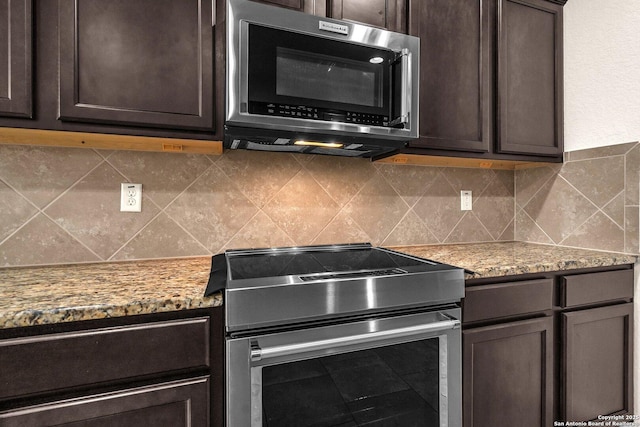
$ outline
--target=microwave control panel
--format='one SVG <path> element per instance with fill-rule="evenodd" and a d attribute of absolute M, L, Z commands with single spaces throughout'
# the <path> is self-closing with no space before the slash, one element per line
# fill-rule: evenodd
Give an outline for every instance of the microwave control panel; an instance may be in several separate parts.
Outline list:
<path fill-rule="evenodd" d="M 334 121 L 348 123 L 376 126 L 389 127 L 389 117 L 381 115 L 337 110 L 330 110 L 314 107 L 309 107 L 302 105 L 296 105 L 273 103 L 250 102 L 249 114 L 255 114 L 296 118 L 312 120 L 327 121 Z"/>

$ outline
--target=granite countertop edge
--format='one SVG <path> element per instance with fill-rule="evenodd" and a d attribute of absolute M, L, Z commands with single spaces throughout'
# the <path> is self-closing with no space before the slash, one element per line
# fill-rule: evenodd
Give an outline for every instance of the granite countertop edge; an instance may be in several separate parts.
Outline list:
<path fill-rule="evenodd" d="M 184 258 L 30 267 L 0 268 L 0 329 L 90 320 L 223 306 L 223 296 L 220 292 L 204 298 L 204 293 L 209 277 L 212 257 Z M 576 249 L 518 242 L 497 242 L 470 244 L 394 246 L 387 248 L 467 269 L 466 280 L 474 279 L 629 264 L 635 263 L 637 258 L 633 255 Z"/>
<path fill-rule="evenodd" d="M 491 242 L 491 243 L 436 245 L 396 246 L 391 249 L 416 256 L 464 268 L 466 280 L 572 270 L 576 269 L 606 267 L 619 265 L 634 264 L 637 260 L 637 256 L 629 254 L 599 251 L 521 242 Z"/>
<path fill-rule="evenodd" d="M 128 261 L 31 267 L 0 268 L 0 329 L 55 324 L 78 321 L 103 319 L 222 306 L 223 297 L 221 292 L 205 297 L 204 293 L 209 277 L 212 257 L 194 257 L 137 261 Z"/>

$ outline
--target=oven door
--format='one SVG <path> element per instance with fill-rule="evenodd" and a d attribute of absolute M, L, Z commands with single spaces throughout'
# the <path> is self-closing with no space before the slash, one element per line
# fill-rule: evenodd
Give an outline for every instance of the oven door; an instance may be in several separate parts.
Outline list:
<path fill-rule="evenodd" d="M 228 339 L 226 344 L 227 370 L 227 426 L 277 427 L 282 426 L 358 426 L 378 422 L 382 425 L 418 426 L 423 427 L 461 426 L 461 344 L 459 308 L 364 320 L 348 323 Z"/>

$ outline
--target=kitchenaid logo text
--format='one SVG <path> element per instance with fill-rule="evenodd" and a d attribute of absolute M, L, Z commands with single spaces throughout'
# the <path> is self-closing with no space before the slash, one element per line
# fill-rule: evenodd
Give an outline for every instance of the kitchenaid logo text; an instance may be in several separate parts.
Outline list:
<path fill-rule="evenodd" d="M 330 22 L 324 21 L 319 21 L 319 29 L 321 30 L 348 35 L 349 31 L 349 27 L 348 26 Z"/>

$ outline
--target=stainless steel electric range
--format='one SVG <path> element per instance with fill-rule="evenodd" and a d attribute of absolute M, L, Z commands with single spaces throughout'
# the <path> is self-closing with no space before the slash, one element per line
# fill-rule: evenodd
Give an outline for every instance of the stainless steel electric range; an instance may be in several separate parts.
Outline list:
<path fill-rule="evenodd" d="M 242 250 L 231 250 L 214 260 L 210 284 L 223 283 L 226 315 L 226 421 L 228 427 L 249 426 L 274 427 L 391 425 L 430 427 L 461 426 L 461 364 L 460 301 L 464 294 L 464 273 L 462 269 L 366 244 L 339 245 Z"/>

